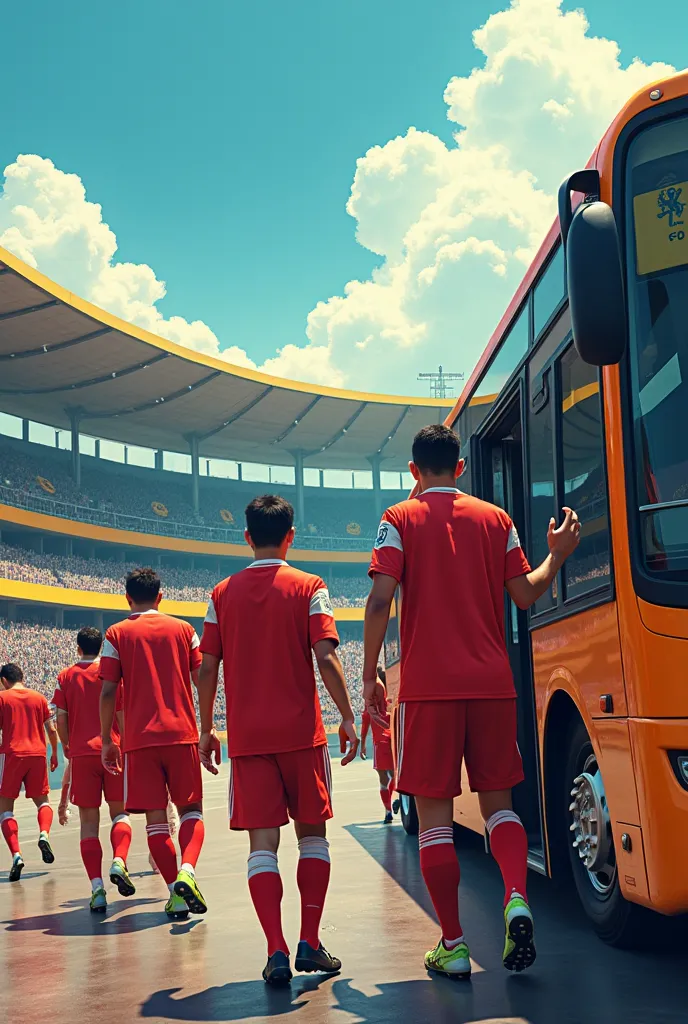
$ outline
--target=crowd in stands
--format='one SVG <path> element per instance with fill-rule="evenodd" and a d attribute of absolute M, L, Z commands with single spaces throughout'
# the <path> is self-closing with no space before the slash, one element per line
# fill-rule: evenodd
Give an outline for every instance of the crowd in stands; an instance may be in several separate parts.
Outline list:
<path fill-rule="evenodd" d="M 197 514 L 191 505 L 191 479 L 186 475 L 123 465 L 89 456 L 81 456 L 81 485 L 77 488 L 71 474 L 70 452 L 34 444 L 1 442 L 0 447 L 0 500 L 29 505 L 55 514 L 127 529 L 188 535 L 189 530 L 212 527 L 222 532 L 223 540 L 241 542 L 243 526 L 243 508 L 258 493 L 274 490 L 295 502 L 294 486 L 201 477 L 199 483 L 200 510 Z M 372 492 L 341 489 L 305 488 L 306 522 L 299 524 L 298 535 L 303 546 L 316 547 L 319 539 L 337 540 L 349 548 L 366 547 L 372 542 L 377 525 Z M 401 491 L 384 492 L 387 503 L 392 504 L 405 496 Z"/>
<path fill-rule="evenodd" d="M 10 661 L 20 665 L 24 671 L 27 684 L 42 693 L 50 700 L 53 695 L 58 673 L 64 668 L 73 663 L 76 657 L 75 629 L 59 628 L 41 624 L 15 623 L 0 619 L 0 665 Z M 348 640 L 340 645 L 339 652 L 347 679 L 355 712 L 359 716 L 363 709 L 361 690 L 363 651 L 362 641 Z M 316 670 L 316 676 L 325 726 L 333 727 L 338 724 L 339 716 L 336 708 L 326 691 Z M 215 710 L 215 724 L 218 729 L 225 730 L 225 698 L 221 680 Z"/>
<path fill-rule="evenodd" d="M 133 566 L 128 562 L 36 552 L 0 542 L 0 577 L 24 582 L 111 594 L 122 594 L 126 574 Z M 205 602 L 219 578 L 219 572 L 204 568 L 179 568 L 164 566 L 159 569 L 165 597 L 172 600 Z M 333 576 L 329 584 L 334 607 L 364 607 L 369 587 L 367 577 L 362 573 L 356 577 Z"/>

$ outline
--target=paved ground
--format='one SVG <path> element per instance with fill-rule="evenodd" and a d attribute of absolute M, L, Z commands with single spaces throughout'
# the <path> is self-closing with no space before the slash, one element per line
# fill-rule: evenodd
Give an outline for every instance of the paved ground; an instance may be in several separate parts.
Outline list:
<path fill-rule="evenodd" d="M 15 1024 L 124 1024 L 141 1019 L 156 1021 L 331 1024 L 362 1022 L 481 1024 L 663 1024 L 688 1020 L 688 955 L 619 952 L 603 946 L 589 931 L 571 896 L 558 894 L 547 880 L 532 875 L 530 893 L 537 917 L 538 961 L 532 972 L 512 977 L 501 968 L 501 881 L 479 838 L 468 835 L 459 842 L 462 862 L 462 918 L 474 958 L 474 978 L 468 985 L 429 979 L 422 968 L 422 953 L 437 940 L 437 927 L 420 877 L 416 844 L 399 826 L 381 826 L 375 776 L 369 762 L 357 762 L 345 770 L 334 764 L 337 818 L 331 829 L 333 881 L 324 919 L 323 941 L 345 964 L 340 978 L 324 980 L 297 976 L 290 991 L 270 992 L 258 978 L 265 959 L 263 939 L 252 912 L 245 879 L 246 839 L 226 830 L 226 773 L 206 786 L 207 840 L 199 867 L 199 880 L 211 907 L 207 917 L 171 926 L 161 913 L 165 893 L 160 879 L 149 873 L 142 822 L 137 819 L 130 866 L 137 877 L 138 894 L 127 902 L 113 897 L 107 918 L 92 917 L 87 910 L 88 888 L 79 859 L 76 818 L 66 829 L 55 828 L 56 865 L 43 867 L 34 844 L 35 815 L 23 799 L 17 807 L 27 867 L 21 884 L 7 884 L 7 850 L 0 847 L 0 1019 Z M 295 945 L 298 934 L 298 901 L 294 878 L 296 857 L 292 835 L 285 829 L 280 861 L 285 885 L 286 934 Z"/>

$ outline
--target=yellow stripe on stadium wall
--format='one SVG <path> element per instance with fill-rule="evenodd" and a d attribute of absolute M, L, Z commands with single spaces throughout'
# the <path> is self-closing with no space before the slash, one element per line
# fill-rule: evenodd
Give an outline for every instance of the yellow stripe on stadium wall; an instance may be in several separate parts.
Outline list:
<path fill-rule="evenodd" d="M 0 599 L 45 604 L 66 608 L 84 608 L 101 612 L 129 612 L 129 607 L 125 596 L 46 585 L 23 582 L 0 577 Z M 187 619 L 204 619 L 208 603 L 162 599 L 160 610 L 174 616 Z M 349 622 L 364 621 L 364 608 L 334 608 L 334 619 L 339 622 Z"/>
<path fill-rule="evenodd" d="M 135 547 L 221 557 L 252 558 L 252 553 L 246 544 L 240 544 L 187 540 L 180 538 L 155 535 L 94 525 L 21 509 L 8 505 L 0 504 L 0 520 L 24 527 L 95 542 L 116 544 L 123 547 Z M 370 553 L 365 551 L 329 551 L 294 548 L 290 549 L 289 557 L 293 562 L 368 564 L 370 560 Z"/>

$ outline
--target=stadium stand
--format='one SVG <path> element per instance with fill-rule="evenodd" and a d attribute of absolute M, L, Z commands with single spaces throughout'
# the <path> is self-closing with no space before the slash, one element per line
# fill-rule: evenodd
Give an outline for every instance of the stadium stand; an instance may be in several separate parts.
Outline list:
<path fill-rule="evenodd" d="M 53 694 L 58 673 L 75 660 L 75 640 L 76 630 L 53 627 L 39 623 L 13 623 L 0 618 L 0 663 L 15 662 L 23 668 L 28 685 L 42 693 L 50 700 Z M 345 640 L 340 647 L 340 655 L 350 689 L 355 712 L 359 716 L 363 709 L 361 693 L 362 663 L 363 653 L 361 640 Z M 325 725 L 333 728 L 339 721 L 339 715 L 320 679 L 316 669 L 316 676 Z M 224 730 L 226 724 L 225 719 L 224 690 L 220 685 L 216 707 L 216 728 Z"/>
<path fill-rule="evenodd" d="M 110 594 L 122 594 L 126 574 L 132 567 L 132 561 L 120 561 L 36 552 L 0 542 L 0 577 L 24 582 Z M 191 569 L 164 566 L 159 569 L 165 596 L 173 600 L 205 602 L 220 575 L 216 571 L 200 568 Z M 363 567 L 359 577 L 331 576 L 328 581 L 334 607 L 364 607 L 369 585 Z"/>
<path fill-rule="evenodd" d="M 195 513 L 187 497 L 191 486 L 189 477 L 183 474 L 123 465 L 82 455 L 81 487 L 77 488 L 70 473 L 70 453 L 38 444 L 2 439 L 0 446 L 0 503 L 79 521 L 155 534 L 238 543 L 242 541 L 243 508 L 258 493 L 277 492 L 294 502 L 294 486 L 201 477 L 199 487 L 199 513 Z M 306 522 L 298 528 L 299 547 L 352 550 L 365 550 L 371 546 L 378 520 L 371 491 L 306 487 L 305 492 Z M 406 496 L 403 491 L 384 491 L 385 504 L 392 504 Z"/>

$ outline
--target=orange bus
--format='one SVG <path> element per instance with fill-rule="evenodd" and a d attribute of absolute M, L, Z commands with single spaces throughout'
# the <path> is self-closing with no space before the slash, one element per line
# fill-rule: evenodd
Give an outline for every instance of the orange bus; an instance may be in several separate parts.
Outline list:
<path fill-rule="evenodd" d="M 468 467 L 460 487 L 507 509 L 515 522 L 533 565 L 546 555 L 546 523 L 566 504 L 576 508 L 583 524 L 580 545 L 551 588 L 529 613 L 520 612 L 505 595 L 506 638 L 519 697 L 519 738 L 527 779 L 514 792 L 514 804 L 528 831 L 531 868 L 552 876 L 571 870 L 581 902 L 599 936 L 616 946 L 630 944 L 649 922 L 646 908 L 668 915 L 688 911 L 688 326 L 688 74 L 681 74 L 641 90 L 620 112 L 585 169 L 567 178 L 560 192 L 559 214 L 446 423 L 458 430 Z M 482 833 L 477 800 L 468 792 L 455 803 L 455 821 Z M 390 619 L 386 647 L 390 692 L 394 694 L 399 643 L 397 618 Z M 418 829 L 412 799 L 402 795 L 402 816 L 408 832 Z"/>

